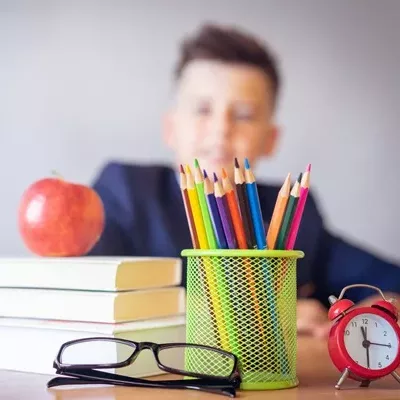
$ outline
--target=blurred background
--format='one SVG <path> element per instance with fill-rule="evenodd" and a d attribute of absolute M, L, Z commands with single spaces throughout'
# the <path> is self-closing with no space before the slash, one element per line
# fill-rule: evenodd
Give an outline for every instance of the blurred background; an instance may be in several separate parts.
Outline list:
<path fill-rule="evenodd" d="M 400 141 L 400 45 L 400 0 L 301 0 L 204 0 L 200 1 L 182 0 L 41 1 L 0 0 L 0 177 L 1 181 L 0 224 L 0 256 L 29 254 L 19 238 L 16 221 L 19 198 L 28 185 L 56 170 L 68 180 L 90 184 L 106 161 L 115 159 L 141 163 L 170 163 L 172 155 L 161 141 L 161 124 L 163 113 L 170 104 L 172 92 L 172 74 L 180 40 L 207 21 L 235 24 L 258 35 L 267 42 L 278 57 L 284 80 L 278 115 L 283 134 L 277 156 L 260 164 L 256 172 L 257 179 L 282 182 L 288 171 L 296 175 L 310 162 L 313 166 L 311 184 L 329 228 L 334 232 L 391 260 L 400 261 L 399 163 Z"/>

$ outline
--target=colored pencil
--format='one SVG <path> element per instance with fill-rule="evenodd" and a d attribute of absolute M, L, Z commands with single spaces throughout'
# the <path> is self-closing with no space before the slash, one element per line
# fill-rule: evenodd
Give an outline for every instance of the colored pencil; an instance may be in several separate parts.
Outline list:
<path fill-rule="evenodd" d="M 276 248 L 280 250 L 285 250 L 285 245 L 286 241 L 296 208 L 298 202 L 300 191 L 300 183 L 302 176 L 301 172 L 293 187 L 290 194 L 286 210 L 278 236 Z"/>
<path fill-rule="evenodd" d="M 237 244 L 229 210 L 225 194 L 216 174 L 214 172 L 214 193 L 222 223 L 229 250 L 230 249 L 237 249 Z"/>
<path fill-rule="evenodd" d="M 248 159 L 246 157 L 245 162 L 245 173 L 246 187 L 249 200 L 251 214 L 253 222 L 255 235 L 258 249 L 265 249 L 267 245 L 266 240 L 266 235 L 262 215 L 255 178 L 250 166 Z M 273 274 L 274 268 L 270 263 L 269 258 L 261 258 L 264 282 L 265 298 L 268 299 L 268 306 L 272 323 L 277 333 L 276 340 L 281 343 L 278 344 L 283 350 L 285 345 L 282 340 L 282 328 L 279 313 L 277 309 L 277 302 L 274 284 L 274 278 Z M 276 364 L 271 360 L 273 366 L 275 364 L 274 369 L 278 370 L 278 358 L 281 363 L 281 367 L 285 370 L 288 363 L 286 354 L 282 353 L 280 354 L 274 354 L 274 359 L 276 356 Z"/>
<path fill-rule="evenodd" d="M 221 313 L 217 314 L 218 318 L 223 322 L 226 333 L 225 336 L 221 332 L 221 338 L 229 341 L 229 347 L 224 347 L 233 351 L 237 349 L 239 341 L 238 337 L 240 330 L 234 317 L 233 304 L 234 304 L 231 298 L 226 296 L 232 291 L 229 287 L 229 272 L 227 273 L 225 264 L 222 258 L 218 257 L 211 258 L 212 262 L 216 285 L 215 287 L 217 294 L 218 305 Z M 214 185 L 208 176 L 206 171 L 204 169 L 204 188 L 212 222 L 216 236 L 218 248 L 223 249 L 227 249 L 228 245 L 219 209 L 217 200 L 214 193 Z"/>
<path fill-rule="evenodd" d="M 258 249 L 266 249 L 266 236 L 265 231 L 259 199 L 255 178 L 250 166 L 247 157 L 245 160 L 245 174 L 246 186 L 249 202 L 251 214 L 252 219 L 254 228 L 254 232 Z"/>
<path fill-rule="evenodd" d="M 214 189 L 213 185 L 208 176 L 206 171 L 204 169 L 203 173 L 204 177 L 204 189 L 207 200 L 208 205 L 211 219 L 213 226 L 215 234 L 217 245 L 219 249 L 227 249 L 228 247 L 219 212 L 217 204 L 214 193 Z"/>
<path fill-rule="evenodd" d="M 217 249 L 217 244 L 215 235 L 207 203 L 206 196 L 204 190 L 204 179 L 199 163 L 196 158 L 194 162 L 195 166 L 194 175 L 196 189 L 198 195 L 201 212 L 205 228 L 208 244 L 210 249 Z"/>
<path fill-rule="evenodd" d="M 205 296 L 208 303 L 208 308 L 211 312 L 211 318 L 214 324 L 215 320 L 215 327 L 219 342 L 223 348 L 230 348 L 229 340 L 229 336 L 227 332 L 227 328 L 220 298 L 218 293 L 219 281 L 217 278 L 219 266 L 219 262 L 207 257 L 202 257 L 202 263 L 203 267 L 201 270 L 203 277 L 205 286 L 207 287 L 208 295 Z M 201 228 L 202 236 L 199 236 L 199 238 L 201 249 L 208 249 L 210 245 L 208 241 L 205 221 L 203 220 L 202 206 L 203 199 L 205 202 L 204 188 L 203 183 L 196 185 L 189 167 L 187 165 L 187 188 L 192 190 L 192 197 L 195 205 L 198 224 Z M 198 175 L 197 179 L 198 183 L 200 178 Z M 216 249 L 216 240 L 215 245 L 211 243 Z M 189 199 L 191 200 L 190 193 L 189 192 Z M 202 247 L 203 240 L 203 245 L 208 247 Z M 206 203 L 206 207 L 208 211 L 208 207 Z M 197 167 L 198 163 L 194 166 Z"/>
<path fill-rule="evenodd" d="M 251 214 L 247 195 L 245 178 L 239 165 L 237 158 L 235 158 L 234 179 L 238 201 L 243 223 L 245 235 L 246 235 L 247 248 L 252 249 L 256 249 L 257 245 L 254 233 L 254 229 L 251 217 Z"/>
<path fill-rule="evenodd" d="M 239 249 L 248 249 L 247 245 L 242 218 L 239 209 L 235 191 L 234 190 L 230 180 L 224 168 L 222 168 L 222 184 L 226 197 L 228 206 L 231 216 L 232 223 L 234 230 Z"/>
<path fill-rule="evenodd" d="M 291 174 L 289 173 L 286 178 L 278 194 L 273 213 L 267 234 L 267 245 L 268 249 L 272 250 L 275 248 L 276 242 L 280 228 L 282 224 L 283 219 L 287 205 L 290 194 L 290 180 Z"/>
<path fill-rule="evenodd" d="M 200 248 L 192 212 L 190 205 L 187 188 L 186 177 L 184 170 L 182 165 L 180 165 L 180 187 L 183 201 L 186 215 L 190 232 L 192 243 L 194 249 L 198 249 Z"/>
<path fill-rule="evenodd" d="M 294 247 L 296 240 L 301 221 L 305 206 L 309 190 L 311 164 L 309 164 L 306 169 L 305 173 L 303 175 L 300 186 L 300 193 L 298 203 L 294 214 L 292 223 L 289 232 L 286 244 L 286 249 L 291 251 Z"/>
<path fill-rule="evenodd" d="M 198 195 L 195 185 L 194 179 L 190 169 L 187 164 L 186 166 L 187 190 L 191 209 L 193 214 L 194 222 L 199 242 L 200 249 L 208 249 L 209 247 L 208 241 L 205 228 L 204 222 L 202 216 Z"/>
<path fill-rule="evenodd" d="M 237 234 L 237 238 L 243 235 L 244 236 L 238 246 L 243 249 L 256 248 L 256 244 L 253 229 L 247 196 L 245 179 L 239 165 L 237 158 L 235 158 L 234 179 L 237 198 L 233 198 L 235 194 L 231 187 L 231 183 L 224 170 L 222 174 L 223 178 L 223 187 L 226 192 L 232 192 L 232 197 L 231 203 L 235 202 L 240 221 L 240 226 L 237 228 L 242 230 L 242 233 Z M 257 323 L 257 328 L 265 341 L 267 340 L 264 331 L 265 325 L 263 322 L 259 298 L 258 300 L 256 288 L 257 287 L 254 275 L 257 273 L 252 266 L 251 258 L 244 257 L 243 260 L 243 266 L 248 284 L 246 290 L 250 295 L 249 303 L 252 305 Z M 234 208 L 235 204 L 230 207 Z"/>

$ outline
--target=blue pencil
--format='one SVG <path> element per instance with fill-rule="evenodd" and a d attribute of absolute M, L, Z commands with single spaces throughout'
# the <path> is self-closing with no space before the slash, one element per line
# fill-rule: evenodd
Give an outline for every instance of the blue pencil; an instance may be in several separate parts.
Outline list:
<path fill-rule="evenodd" d="M 246 157 L 245 162 L 245 174 L 246 186 L 253 225 L 254 227 L 254 232 L 258 249 L 266 249 L 267 245 L 266 242 L 266 234 L 262 216 L 257 188 L 255 178 L 253 173 L 250 167 L 248 159 Z"/>
<path fill-rule="evenodd" d="M 253 223 L 257 246 L 258 249 L 267 249 L 265 228 L 263 222 L 261 210 L 256 183 L 254 175 L 250 167 L 247 157 L 245 160 L 245 174 L 246 186 Z M 274 329 L 278 330 L 277 340 L 282 341 L 280 345 L 283 350 L 285 346 L 282 340 L 283 335 L 282 328 L 280 324 L 278 311 L 276 308 L 276 297 L 274 289 L 274 277 L 273 272 L 268 264 L 268 259 L 264 259 L 262 271 L 264 276 L 266 286 L 267 298 L 270 300 L 269 303 Z M 286 367 L 284 373 L 287 373 L 287 369 L 288 363 L 286 354 L 281 354 L 281 365 Z"/>
<path fill-rule="evenodd" d="M 219 249 L 227 249 L 228 247 L 223 228 L 222 223 L 219 212 L 214 193 L 213 186 L 205 170 L 203 170 L 204 178 L 204 189 L 209 210 L 214 231 L 216 237 L 217 245 Z"/>

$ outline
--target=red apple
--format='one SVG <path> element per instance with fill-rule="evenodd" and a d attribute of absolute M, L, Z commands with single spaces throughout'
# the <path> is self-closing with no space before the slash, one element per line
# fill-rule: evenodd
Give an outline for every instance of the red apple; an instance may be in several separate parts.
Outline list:
<path fill-rule="evenodd" d="M 87 186 L 70 182 L 60 178 L 45 178 L 35 182 L 23 193 L 18 212 L 19 231 L 26 246 L 34 253 L 41 256 L 81 256 L 87 254 L 93 247 L 99 239 L 103 231 L 105 222 L 105 214 L 103 204 L 98 194 L 91 188 Z"/>

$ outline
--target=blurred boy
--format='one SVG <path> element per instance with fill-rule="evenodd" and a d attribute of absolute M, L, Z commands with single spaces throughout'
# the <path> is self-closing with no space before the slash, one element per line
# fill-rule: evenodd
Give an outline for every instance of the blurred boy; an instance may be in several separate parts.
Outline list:
<path fill-rule="evenodd" d="M 276 104 L 280 86 L 280 78 L 274 58 L 263 45 L 250 35 L 229 27 L 205 25 L 192 37 L 186 39 L 182 45 L 176 69 L 176 96 L 173 108 L 166 115 L 163 136 L 165 143 L 175 152 L 175 163 L 174 167 L 129 165 L 116 162 L 105 165 L 94 185 L 105 205 L 107 217 L 106 227 L 103 235 L 91 254 L 107 255 L 162 256 L 179 256 L 182 249 L 191 247 L 190 237 L 178 182 L 177 172 L 179 164 L 193 164 L 194 158 L 198 158 L 200 165 L 208 171 L 220 173 L 222 166 L 227 169 L 232 178 L 234 156 L 242 161 L 246 156 L 254 170 L 260 158 L 273 156 L 279 134 L 275 119 Z M 298 301 L 298 330 L 316 335 L 325 335 L 328 327 L 326 316 L 327 299 L 330 294 L 338 295 L 344 286 L 354 283 L 366 283 L 379 286 L 383 290 L 400 293 L 400 269 L 330 234 L 326 229 L 313 197 L 309 195 L 297 241 L 296 248 L 304 250 L 306 257 L 298 262 L 299 298 L 310 298 Z M 257 183 L 263 215 L 266 223 L 270 221 L 279 187 Z M 351 298 L 359 301 L 365 299 L 371 292 L 353 289 L 350 294 Z M 187 280 L 184 270 L 183 286 Z"/>

